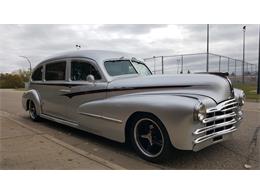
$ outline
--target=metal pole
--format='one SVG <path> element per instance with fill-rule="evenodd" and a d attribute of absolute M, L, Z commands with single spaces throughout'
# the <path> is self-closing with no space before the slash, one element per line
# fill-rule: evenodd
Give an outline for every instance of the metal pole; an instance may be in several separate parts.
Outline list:
<path fill-rule="evenodd" d="M 260 24 L 259 26 L 259 39 L 258 54 L 258 77 L 257 90 L 257 94 L 260 94 Z"/>
<path fill-rule="evenodd" d="M 154 75 L 155 73 L 155 56 L 153 56 L 154 62 Z"/>
<path fill-rule="evenodd" d="M 210 71 L 209 70 L 209 24 L 207 24 L 207 53 L 206 66 L 206 72 Z"/>
<path fill-rule="evenodd" d="M 228 57 L 228 74 L 229 72 L 230 59 Z"/>
<path fill-rule="evenodd" d="M 237 77 L 236 70 L 237 66 L 236 68 L 236 59 L 235 62 L 235 79 Z"/>
<path fill-rule="evenodd" d="M 242 72 L 242 82 L 244 85 L 244 72 L 245 58 L 245 38 L 246 26 L 243 26 L 243 57 Z"/>
<path fill-rule="evenodd" d="M 219 73 L 221 69 L 221 56 L 219 56 Z"/>
<path fill-rule="evenodd" d="M 26 59 L 30 66 L 30 74 L 32 71 L 31 63 L 28 57 L 24 56 L 20 56 L 18 57 L 25 58 Z"/>
<path fill-rule="evenodd" d="M 162 57 L 162 74 L 164 74 L 164 57 L 162 55 L 161 59 Z"/>
<path fill-rule="evenodd" d="M 179 69 L 180 59 L 177 59 L 177 74 L 179 74 Z"/>
<path fill-rule="evenodd" d="M 183 54 L 181 57 L 181 74 L 183 74 Z"/>

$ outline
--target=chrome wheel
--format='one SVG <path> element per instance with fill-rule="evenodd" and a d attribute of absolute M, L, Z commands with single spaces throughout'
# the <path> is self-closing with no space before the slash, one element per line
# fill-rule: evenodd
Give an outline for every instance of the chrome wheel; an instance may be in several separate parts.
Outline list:
<path fill-rule="evenodd" d="M 156 122 L 151 119 L 147 118 L 143 118 L 136 122 L 136 123 L 134 127 L 134 139 L 137 146 L 141 152 L 145 155 L 149 157 L 154 158 L 160 155 L 162 152 L 164 148 L 164 142 L 165 142 L 163 133 L 159 126 Z"/>
<path fill-rule="evenodd" d="M 35 103 L 34 105 L 33 101 L 30 101 L 29 104 L 29 113 L 30 117 L 34 120 L 36 120 L 38 116 L 36 110 Z"/>

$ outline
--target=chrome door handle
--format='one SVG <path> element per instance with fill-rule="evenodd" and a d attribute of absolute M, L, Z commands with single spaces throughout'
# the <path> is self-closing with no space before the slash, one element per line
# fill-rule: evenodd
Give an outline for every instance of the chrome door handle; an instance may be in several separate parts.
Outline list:
<path fill-rule="evenodd" d="M 71 90 L 63 89 L 62 89 L 58 91 L 63 92 L 64 92 L 68 93 L 72 91 Z"/>

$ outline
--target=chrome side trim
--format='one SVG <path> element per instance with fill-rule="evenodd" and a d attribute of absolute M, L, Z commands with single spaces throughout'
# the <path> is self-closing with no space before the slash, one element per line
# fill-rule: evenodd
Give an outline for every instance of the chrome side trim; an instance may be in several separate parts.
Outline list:
<path fill-rule="evenodd" d="M 194 140 L 194 144 L 198 144 L 205 141 L 218 136 L 224 135 L 230 133 L 231 133 L 237 130 L 235 127 L 231 127 L 231 128 L 218 132 L 208 135 L 203 136 L 198 138 L 199 139 Z"/>
<path fill-rule="evenodd" d="M 238 120 L 234 119 L 233 119 L 230 121 L 218 124 L 216 124 L 209 126 L 198 129 L 194 132 L 193 133 L 194 135 L 198 135 L 206 132 L 210 130 L 215 129 L 220 127 L 229 126 L 227 125 L 232 125 L 238 122 Z"/>
<path fill-rule="evenodd" d="M 122 123 L 122 120 L 112 118 L 104 116 L 93 114 L 91 113 L 79 112 L 79 114 L 88 116 L 92 117 L 106 120 L 118 123 Z"/>
<path fill-rule="evenodd" d="M 78 127 L 78 124 L 77 123 L 68 121 L 64 119 L 54 117 L 54 116 L 47 115 L 45 114 L 41 114 L 40 117 L 50 120 L 52 120 L 52 121 L 67 125 L 73 127 Z"/>

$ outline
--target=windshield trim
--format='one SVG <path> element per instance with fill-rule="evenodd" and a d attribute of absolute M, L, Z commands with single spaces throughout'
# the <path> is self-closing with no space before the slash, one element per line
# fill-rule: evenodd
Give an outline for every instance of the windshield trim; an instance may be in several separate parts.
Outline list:
<path fill-rule="evenodd" d="M 132 65 L 134 66 L 132 62 L 134 62 L 144 65 L 150 73 L 152 75 L 153 75 L 151 71 L 145 63 L 141 61 L 135 60 L 130 60 Z M 134 67 L 137 72 L 138 74 L 138 72 L 135 67 Z"/>

